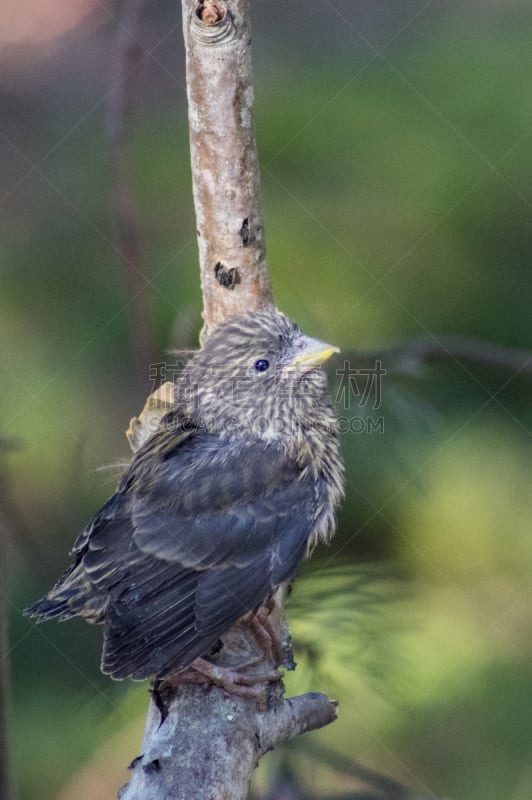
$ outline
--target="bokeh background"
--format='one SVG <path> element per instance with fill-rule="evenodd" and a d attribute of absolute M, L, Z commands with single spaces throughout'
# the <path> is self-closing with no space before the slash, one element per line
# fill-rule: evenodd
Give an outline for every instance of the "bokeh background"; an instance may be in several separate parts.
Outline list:
<path fill-rule="evenodd" d="M 188 149 L 179 2 L 146 1 L 138 34 L 142 54 L 134 69 L 129 151 L 144 275 L 136 301 L 114 245 L 112 176 L 104 123 L 106 101 L 115 88 L 112 71 L 120 5 L 96 0 L 8 0 L 0 5 L 0 433 L 2 437 L 2 530 L 8 558 L 5 597 L 10 617 L 11 737 L 19 800 L 110 800 L 127 777 L 126 764 L 140 752 L 147 685 L 116 684 L 99 674 L 100 632 L 78 621 L 36 627 L 19 613 L 60 575 L 75 535 L 114 488 L 117 464 L 129 458 L 123 431 L 153 387 L 148 364 L 164 361 L 169 347 L 195 345 L 201 310 Z M 278 304 L 309 332 L 352 351 L 382 348 L 413 338 L 460 334 L 526 350 L 531 343 L 532 173 L 532 5 L 516 0 L 473 2 L 317 0 L 289 4 L 262 0 L 253 4 L 256 114 L 269 260 Z M 528 800 L 532 795 L 532 523 L 530 379 L 508 370 L 453 360 L 430 367 L 392 370 L 382 379 L 381 432 L 364 429 L 344 436 L 349 492 L 332 549 L 319 552 L 295 589 L 291 613 L 300 668 L 289 679 L 289 691 L 324 690 L 340 700 L 339 722 L 263 760 L 255 792 L 265 798 L 270 780 L 300 785 L 295 797 L 382 797 L 361 789 L 356 761 L 413 787 L 419 796 L 457 800 Z M 353 391 L 345 413 L 364 420 L 369 412 Z M 141 334 L 138 314 L 149 322 Z"/>

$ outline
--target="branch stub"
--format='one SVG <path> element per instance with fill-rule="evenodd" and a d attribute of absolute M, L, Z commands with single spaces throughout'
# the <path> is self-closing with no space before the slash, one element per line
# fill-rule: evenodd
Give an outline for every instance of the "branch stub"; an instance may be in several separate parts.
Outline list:
<path fill-rule="evenodd" d="M 191 18 L 190 30 L 195 39 L 199 42 L 205 44 L 216 45 L 227 42 L 234 37 L 236 32 L 233 18 L 228 9 L 226 4 L 220 0 L 205 0 L 198 4 Z"/>

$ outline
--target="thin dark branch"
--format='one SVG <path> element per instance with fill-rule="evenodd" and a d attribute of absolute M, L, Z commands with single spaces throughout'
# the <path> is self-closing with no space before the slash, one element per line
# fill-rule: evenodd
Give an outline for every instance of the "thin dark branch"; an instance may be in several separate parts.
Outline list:
<path fill-rule="evenodd" d="M 305 748 L 307 756 L 311 756 L 314 762 L 323 762 L 324 766 L 334 769 L 341 777 L 341 783 L 351 782 L 357 786 L 348 791 L 316 794 L 299 776 L 303 773 L 300 764 L 294 769 L 290 758 L 286 758 L 281 765 L 275 779 L 265 795 L 259 793 L 251 795 L 256 800 L 292 800 L 343 800 L 437 800 L 435 796 L 422 795 L 406 786 L 340 754 L 336 751 L 330 751 L 321 744 L 317 747 L 307 741 Z"/>
<path fill-rule="evenodd" d="M 466 337 L 451 335 L 444 335 L 432 338 L 420 338 L 409 340 L 389 348 L 358 352 L 344 353 L 350 357 L 352 365 L 361 366 L 373 365 L 376 360 L 381 360 L 386 369 L 401 373 L 414 373 L 424 366 L 441 363 L 460 364 L 477 364 L 504 370 L 525 377 L 532 377 L 532 352 L 520 350 Z"/>
<path fill-rule="evenodd" d="M 365 788 L 361 794 L 355 794 L 345 795 L 353 798 L 358 797 L 370 800 L 438 800 L 434 794 L 421 793 L 397 781 L 362 764 L 358 760 L 347 757 L 338 751 L 327 748 L 321 743 L 319 747 L 309 742 L 307 749 L 308 754 L 315 760 L 321 761 L 347 778 L 351 777 L 365 784 Z M 340 800 L 340 795 L 331 795 L 331 800 L 335 799 Z"/>
<path fill-rule="evenodd" d="M 140 386 L 145 387 L 146 370 L 153 354 L 153 331 L 151 320 L 148 284 L 143 273 L 138 228 L 138 219 L 131 182 L 127 150 L 128 128 L 131 109 L 132 84 L 137 72 L 137 67 L 142 58 L 142 49 L 139 42 L 140 21 L 144 0 L 124 0 L 123 8 L 114 39 L 110 81 L 112 90 L 109 95 L 107 106 L 106 128 L 110 146 L 112 177 L 112 198 L 119 258 L 125 281 L 131 321 L 131 337 L 136 377 Z"/>

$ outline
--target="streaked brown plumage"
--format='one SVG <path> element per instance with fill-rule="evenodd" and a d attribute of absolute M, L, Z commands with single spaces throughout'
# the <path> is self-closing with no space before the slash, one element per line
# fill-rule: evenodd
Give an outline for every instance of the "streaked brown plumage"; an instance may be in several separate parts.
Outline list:
<path fill-rule="evenodd" d="M 326 389 L 326 376 L 318 367 L 336 349 L 306 336 L 279 311 L 264 311 L 233 318 L 213 332 L 203 349 L 188 363 L 176 384 L 176 406 L 134 457 L 116 491 L 83 532 L 73 546 L 74 563 L 47 596 L 33 605 L 27 613 L 40 621 L 55 617 L 66 619 L 79 615 L 104 626 L 102 670 L 116 678 L 162 677 L 189 666 L 195 658 L 206 654 L 235 621 L 256 610 L 275 588 L 291 578 L 302 560 L 320 540 L 328 542 L 335 530 L 335 509 L 343 495 L 343 468 L 338 445 L 335 414 Z"/>

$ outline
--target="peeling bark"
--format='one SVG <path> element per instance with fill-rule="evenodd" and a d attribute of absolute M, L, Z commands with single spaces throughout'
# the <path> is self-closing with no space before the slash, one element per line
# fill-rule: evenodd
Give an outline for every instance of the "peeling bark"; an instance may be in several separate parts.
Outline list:
<path fill-rule="evenodd" d="M 234 314 L 267 307 L 272 304 L 272 295 L 266 260 L 261 202 L 259 169 L 253 119 L 253 93 L 249 12 L 250 0 L 207 0 L 199 3 L 194 0 L 183 0 L 183 27 L 187 58 L 187 87 L 193 190 L 196 214 L 205 326 L 201 337 L 204 341 L 210 329 Z"/>
<path fill-rule="evenodd" d="M 305 732 L 332 722 L 336 716 L 334 704 L 323 694 L 310 694 L 288 699 L 277 698 L 267 711 L 258 711 L 254 700 L 225 696 L 221 690 L 213 687 L 190 686 L 181 688 L 171 701 L 167 718 L 161 724 L 161 716 L 154 703 L 150 707 L 143 746 L 143 755 L 131 765 L 133 773 L 131 781 L 119 796 L 121 800 L 207 800 L 243 800 L 247 798 L 250 779 L 260 757 L 280 743 Z"/>

